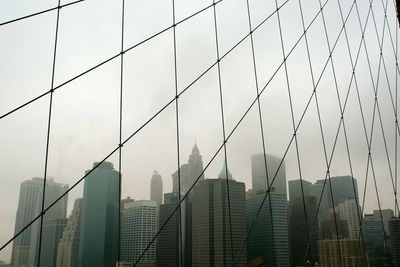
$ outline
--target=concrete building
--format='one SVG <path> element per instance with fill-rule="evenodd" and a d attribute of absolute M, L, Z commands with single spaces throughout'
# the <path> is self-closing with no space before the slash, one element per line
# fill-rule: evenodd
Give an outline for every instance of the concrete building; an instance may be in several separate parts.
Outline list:
<path fill-rule="evenodd" d="M 208 179 L 199 182 L 198 186 L 194 188 L 192 207 L 192 267 L 207 266 L 233 266 L 235 261 L 237 266 L 244 266 L 246 263 L 246 249 L 239 253 L 246 236 L 245 203 L 245 185 L 244 183 L 219 178 L 220 179 Z M 230 217 L 229 219 L 228 198 L 228 189 L 227 180 L 229 184 L 230 206 Z"/>
<path fill-rule="evenodd" d="M 331 204 L 330 208 L 332 208 L 336 206 L 341 202 L 347 199 L 357 199 L 358 201 L 358 191 L 357 180 L 354 178 L 350 176 L 338 176 L 334 177 L 330 178 L 332 188 L 333 196 L 333 207 Z M 354 189 L 355 187 L 355 191 L 354 193 Z"/>
<path fill-rule="evenodd" d="M 388 260 L 388 256 L 387 252 L 385 248 L 385 236 L 384 229 L 382 226 L 382 222 L 379 215 L 373 214 L 365 214 L 362 224 L 363 234 L 363 238 L 365 246 L 366 253 L 368 254 L 369 262 L 369 267 L 379 267 L 384 265 L 384 263 L 389 267 Z"/>
<path fill-rule="evenodd" d="M 393 218 L 389 220 L 388 225 L 389 225 L 390 241 L 391 253 L 391 257 L 393 264 L 394 267 L 399 267 L 400 265 L 400 219 L 397 217 L 393 217 Z"/>
<path fill-rule="evenodd" d="M 33 178 L 30 180 L 24 181 L 21 185 L 17 212 L 14 233 L 16 234 L 36 217 L 40 214 L 42 206 L 43 188 L 44 178 Z M 21 266 L 37 266 L 37 263 L 39 251 L 40 219 L 29 227 L 13 241 L 11 261 L 11 265 L 16 267 Z M 68 190 L 68 185 L 56 183 L 53 178 L 47 177 L 46 186 L 44 208 L 46 208 L 59 197 Z M 66 216 L 68 197 L 66 195 L 50 209 L 46 213 L 43 217 L 43 225 L 46 226 L 48 221 L 60 219 L 65 220 Z M 42 253 L 49 254 L 54 254 L 54 248 L 49 244 L 42 243 Z M 50 228 L 43 227 L 43 236 L 49 237 L 44 231 Z"/>
<path fill-rule="evenodd" d="M 154 172 L 151 179 L 150 200 L 156 201 L 157 205 L 157 209 L 162 203 L 163 191 L 163 183 L 161 175 L 156 171 L 154 171 Z"/>
<path fill-rule="evenodd" d="M 318 240 L 319 262 L 320 264 L 327 267 L 335 267 L 340 266 L 345 267 L 368 266 L 367 259 L 363 258 L 361 244 L 358 239 L 339 239 L 339 243 L 335 238 L 331 240 Z M 338 252 L 340 248 L 340 253 Z"/>
<path fill-rule="evenodd" d="M 81 226 L 82 212 L 82 200 L 83 199 L 79 198 L 75 200 L 73 208 L 63 232 L 62 236 L 58 244 L 57 259 L 56 267 L 74 267 L 78 266 L 79 258 L 80 231 Z"/>
<path fill-rule="evenodd" d="M 162 267 L 178 267 L 180 262 L 179 243 L 179 210 L 171 218 L 160 233 L 157 240 L 156 246 L 156 250 L 157 266 Z M 179 198 L 177 193 L 165 193 L 164 196 L 164 204 L 160 204 L 159 215 L 159 227 L 162 227 L 177 206 Z"/>
<path fill-rule="evenodd" d="M 84 183 L 81 232 L 80 237 L 79 267 L 94 266 L 115 267 L 117 261 L 117 257 L 119 205 L 119 173 L 113 167 L 112 163 L 108 162 L 103 162 L 92 172 L 85 178 Z M 94 162 L 93 167 L 99 164 Z"/>
<path fill-rule="evenodd" d="M 257 190 L 261 190 L 265 191 L 268 189 L 267 178 L 270 183 L 270 186 L 273 181 L 272 187 L 274 187 L 276 193 L 285 194 L 283 195 L 287 196 L 285 164 L 284 161 L 281 163 L 282 159 L 271 155 L 265 155 L 261 153 L 261 154 L 252 155 L 251 159 L 252 169 L 252 189 Z M 274 180 L 275 173 L 276 176 Z"/>
<path fill-rule="evenodd" d="M 133 263 L 139 258 L 150 242 L 151 242 L 157 231 L 157 205 L 156 201 L 150 200 L 141 200 L 125 203 L 121 216 L 121 242 L 120 253 L 121 261 L 125 262 L 125 264 L 129 263 Z M 143 256 L 140 263 L 143 264 L 155 264 L 156 258 L 156 242 L 154 242 Z"/>
<path fill-rule="evenodd" d="M 317 202 L 316 197 L 310 196 L 305 196 L 303 201 L 303 197 L 299 197 L 294 200 L 290 201 L 289 220 L 289 237 L 290 243 L 289 245 L 291 253 L 291 266 L 295 267 L 305 265 L 306 262 L 314 263 L 318 261 L 318 252 L 317 248 L 318 232 L 318 224 L 316 224 L 314 228 L 313 222 L 317 212 Z"/>
<path fill-rule="evenodd" d="M 247 243 L 247 257 L 249 262 L 256 258 L 262 257 L 267 266 L 280 267 L 285 267 L 289 266 L 289 255 L 288 232 L 287 209 L 288 204 L 286 195 L 280 193 L 270 192 L 271 204 L 267 196 L 256 221 L 257 214 L 265 196 L 266 192 L 262 191 L 257 191 L 253 189 L 248 191 L 246 195 L 246 224 L 247 232 L 250 231 L 250 227 L 252 227 L 252 231 L 249 235 Z"/>
<path fill-rule="evenodd" d="M 305 198 L 306 196 L 310 196 L 310 188 L 312 185 L 312 183 L 307 181 L 303 179 L 302 180 L 298 179 L 299 180 L 294 180 L 288 181 L 289 189 L 289 202 L 293 202 L 294 200 L 298 198 L 302 198 L 303 194 L 304 194 Z"/>
<path fill-rule="evenodd" d="M 360 220 L 358 216 L 361 214 L 361 210 L 357 203 L 355 199 L 347 199 L 340 202 L 339 202 L 336 208 L 335 207 L 337 216 L 338 219 L 346 221 L 347 223 L 349 234 L 349 238 L 357 238 L 359 237 L 360 229 Z"/>

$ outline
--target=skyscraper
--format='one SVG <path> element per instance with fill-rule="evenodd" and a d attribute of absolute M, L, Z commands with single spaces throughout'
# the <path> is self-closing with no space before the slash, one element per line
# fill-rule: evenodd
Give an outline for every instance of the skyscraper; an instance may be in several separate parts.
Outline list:
<path fill-rule="evenodd" d="M 330 180 L 332 188 L 333 195 L 333 199 L 334 203 L 330 207 L 332 208 L 336 206 L 342 201 L 346 200 L 347 199 L 357 199 L 358 201 L 358 191 L 357 180 L 354 178 L 350 176 L 337 176 L 335 177 L 331 177 Z M 326 186 L 329 186 L 328 181 Z M 329 188 L 325 188 L 325 190 L 328 189 L 329 191 Z M 355 191 L 354 193 L 354 189 L 355 187 Z M 354 182 L 354 187 L 353 185 Z"/>
<path fill-rule="evenodd" d="M 289 221 L 290 237 L 291 262 L 291 266 L 303 266 L 308 261 L 313 264 L 317 262 L 318 256 L 317 246 L 318 232 L 318 224 L 314 227 L 313 223 L 317 210 L 317 202 L 315 197 L 311 196 L 305 196 L 303 203 L 303 198 L 299 197 L 294 200 L 290 201 Z"/>
<path fill-rule="evenodd" d="M 382 226 L 382 222 L 379 215 L 371 214 L 366 214 L 362 222 L 363 236 L 363 240 L 365 245 L 365 249 L 368 253 L 369 265 L 371 267 L 375 267 L 385 266 L 390 266 L 387 261 L 388 261 L 387 253 L 385 247 L 385 236 L 384 229 Z"/>
<path fill-rule="evenodd" d="M 393 264 L 394 267 L 399 267 L 400 265 L 400 221 L 399 217 L 392 217 L 394 218 L 390 219 L 388 224 L 389 226 L 390 238 L 391 252 L 391 256 Z"/>
<path fill-rule="evenodd" d="M 347 223 L 350 238 L 357 238 L 359 237 L 360 229 L 360 223 L 359 225 L 360 220 L 358 216 L 361 214 L 361 210 L 357 203 L 355 199 L 345 199 L 347 200 L 343 200 L 337 204 L 336 210 L 338 219 L 346 221 Z"/>
<path fill-rule="evenodd" d="M 21 184 L 14 234 L 16 234 L 36 217 L 41 212 L 43 192 L 43 178 L 35 178 L 25 181 Z M 30 226 L 13 241 L 11 264 L 14 266 L 36 266 L 39 251 L 40 220 Z M 44 207 L 45 209 L 68 189 L 68 185 L 56 183 L 53 178 L 48 178 L 46 184 Z M 46 213 L 43 217 L 43 224 L 45 227 L 50 220 L 65 219 L 68 199 L 66 195 L 52 207 Z M 42 253 L 52 253 L 53 248 L 42 242 Z M 43 233 L 49 228 L 43 227 Z"/>
<path fill-rule="evenodd" d="M 163 190 L 163 184 L 161 175 L 156 171 L 154 171 L 151 180 L 150 199 L 156 202 L 158 207 L 162 204 Z"/>
<path fill-rule="evenodd" d="M 245 249 L 239 253 L 246 236 L 245 205 L 245 187 L 244 183 L 229 180 L 230 207 L 231 215 L 230 213 L 231 224 L 229 220 L 228 197 L 228 187 L 226 179 L 207 179 L 199 182 L 198 186 L 194 188 L 193 196 L 192 221 L 192 267 L 205 266 L 233 266 L 236 259 L 236 266 L 244 266 L 246 262 L 246 251 Z M 232 239 L 229 231 L 232 230 Z"/>
<path fill-rule="evenodd" d="M 83 196 L 82 219 L 80 241 L 79 262 L 79 266 L 83 267 L 90 266 L 94 266 L 115 267 L 117 260 L 118 226 L 119 210 L 119 173 L 114 170 L 112 163 L 108 162 L 103 162 L 92 172 L 85 178 Z M 94 168 L 98 163 L 93 164 Z"/>
<path fill-rule="evenodd" d="M 189 157 L 188 163 L 181 166 L 179 170 L 180 182 L 180 191 L 182 195 L 186 193 L 195 182 L 198 177 L 200 181 L 204 180 L 203 167 L 202 157 L 196 144 L 195 144 Z M 178 170 L 172 174 L 173 184 L 173 192 L 179 192 L 178 183 Z"/>
<path fill-rule="evenodd" d="M 250 227 L 253 227 L 247 242 L 247 255 L 248 261 L 252 260 L 258 257 L 262 257 L 267 266 L 276 267 L 285 267 L 289 266 L 289 254 L 288 233 L 287 210 L 288 205 L 286 195 L 281 193 L 270 192 L 270 197 L 265 197 L 266 192 L 262 190 L 257 191 L 253 189 L 246 194 L 246 224 L 247 232 L 250 231 Z M 264 198 L 266 199 L 259 214 L 257 214 Z"/>
<path fill-rule="evenodd" d="M 57 267 L 74 267 L 78 266 L 79 258 L 80 231 L 81 226 L 82 212 L 82 200 L 83 199 L 79 198 L 75 200 L 73 208 L 63 232 L 62 236 L 58 244 L 57 259 Z"/>
<path fill-rule="evenodd" d="M 157 266 L 162 267 L 178 267 L 180 262 L 179 245 L 179 211 L 173 215 L 164 228 L 160 233 L 156 243 L 157 251 L 156 255 L 157 259 Z M 164 194 L 164 204 L 161 204 L 159 211 L 159 228 L 164 224 L 175 209 L 178 203 L 178 193 L 174 192 Z"/>
<path fill-rule="evenodd" d="M 121 246 L 120 250 L 121 256 L 121 261 L 127 263 L 134 263 L 139 257 L 141 255 L 156 233 L 157 229 L 157 220 L 156 215 L 157 203 L 152 200 L 140 200 L 126 203 L 122 212 L 121 221 Z M 154 242 L 143 256 L 140 262 L 146 264 L 155 263 L 156 259 L 156 242 Z"/>
<path fill-rule="evenodd" d="M 268 174 L 268 179 L 270 183 L 275 189 L 274 191 L 277 193 L 283 194 L 287 197 L 286 178 L 285 165 L 284 160 L 281 164 L 282 159 L 268 154 L 264 158 L 264 154 L 256 154 L 251 157 L 252 171 L 252 188 L 256 190 L 261 190 L 265 191 L 268 189 L 267 178 L 267 172 Z M 264 163 L 266 158 L 266 164 Z M 268 172 L 265 170 L 268 169 Z"/>
<path fill-rule="evenodd" d="M 310 192 L 309 188 L 311 187 L 312 183 L 307 181 L 303 179 L 302 180 L 298 179 L 299 180 L 294 180 L 288 181 L 289 189 L 289 201 L 291 202 L 298 198 L 302 198 L 304 193 L 304 197 L 309 196 L 310 196 Z"/>

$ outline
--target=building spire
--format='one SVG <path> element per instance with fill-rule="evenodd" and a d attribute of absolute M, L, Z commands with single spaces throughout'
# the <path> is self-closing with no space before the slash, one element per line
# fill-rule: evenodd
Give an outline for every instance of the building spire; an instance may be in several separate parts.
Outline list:
<path fill-rule="evenodd" d="M 229 180 L 233 180 L 232 175 L 228 168 L 227 167 L 226 162 L 225 160 L 222 168 L 219 174 L 218 178 L 225 179 L 228 177 Z"/>

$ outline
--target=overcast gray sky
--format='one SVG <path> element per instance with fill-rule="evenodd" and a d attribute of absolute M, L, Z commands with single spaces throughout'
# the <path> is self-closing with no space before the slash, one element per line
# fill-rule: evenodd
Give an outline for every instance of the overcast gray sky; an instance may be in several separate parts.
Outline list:
<path fill-rule="evenodd" d="M 103 66 L 57 90 L 54 95 L 49 154 L 48 174 L 55 177 L 56 181 L 72 185 L 97 161 L 101 160 L 118 145 L 119 131 L 119 101 L 120 59 L 116 58 Z M 0 115 L 50 89 L 55 30 L 56 10 L 31 18 L 0 27 Z M 4 244 L 13 235 L 20 183 L 35 176 L 43 177 L 49 100 L 47 96 L 0 120 L 0 245 Z M 61 9 L 54 85 L 58 85 L 121 51 L 121 1 L 86 1 Z M 174 81 L 173 32 L 169 30 L 124 55 L 123 109 L 123 138 L 127 138 L 175 95 Z M 155 169 L 163 176 L 165 193 L 172 189 L 171 174 L 177 169 L 175 105 L 172 104 L 126 144 L 123 149 L 122 169 L 123 179 L 122 197 L 130 196 L 135 199 L 149 199 L 150 176 Z M 214 67 L 179 98 L 179 118 L 181 163 L 185 163 L 196 141 L 206 165 L 223 141 L 217 67 Z M 178 90 L 181 91 L 216 61 L 213 9 L 209 9 L 176 27 L 177 51 Z M 226 131 L 228 135 L 256 96 L 250 40 L 249 37 L 220 62 Z M 285 71 L 283 66 L 260 97 L 267 153 L 282 157 L 293 133 Z M 126 0 L 125 40 L 124 47 L 128 48 L 172 24 L 172 1 L 158 0 L 137 1 Z M 251 188 L 251 154 L 263 152 L 257 106 L 255 104 L 227 144 L 228 166 L 236 180 L 245 182 L 247 188 Z M 325 178 L 326 167 L 315 101 L 313 100 L 297 132 L 302 178 L 312 181 Z M 378 98 L 393 176 L 395 165 L 395 118 L 389 88 L 394 98 L 396 83 L 395 58 L 387 26 L 383 46 L 383 54 L 387 76 L 382 65 L 379 75 Z M 277 17 L 275 14 L 253 33 L 259 89 L 262 89 L 283 60 Z M 358 182 L 360 192 L 364 191 L 368 151 L 365 139 L 356 89 L 353 81 L 344 115 L 354 176 Z M 220 55 L 224 54 L 249 32 L 246 4 L 245 0 L 223 0 L 217 7 L 217 15 Z M 287 60 L 288 72 L 296 125 L 313 90 L 305 43 L 303 38 Z M 328 157 L 331 153 L 340 117 L 340 112 L 331 65 L 329 63 L 317 89 L 318 98 Z M 393 191 L 378 113 L 376 113 L 372 142 L 372 156 L 382 208 L 394 208 Z M 363 45 L 355 73 L 369 136 L 371 131 L 374 95 L 365 49 Z M 319 15 L 307 33 L 314 76 L 317 80 L 329 55 L 322 19 Z M 289 0 L 280 10 L 285 52 L 290 51 L 303 32 L 298 0 Z M 343 105 L 350 82 L 352 69 L 343 32 L 332 55 L 340 97 Z M 57 1 L 2 0 L 0 4 L 0 23 L 57 5 Z M 371 16 L 366 27 L 365 39 L 375 86 L 378 75 L 379 45 Z M 342 24 L 337 0 L 329 0 L 324 10 L 331 48 L 336 40 Z M 350 171 L 343 132 L 341 130 L 331 166 L 331 175 L 349 175 Z M 352 8 L 346 28 L 354 61 L 362 37 L 355 7 Z M 253 28 L 276 9 L 274 1 L 249 0 Z M 176 0 L 176 21 L 180 20 L 209 5 L 213 1 L 187 0 Z M 296 151 L 293 143 L 285 159 L 287 180 L 299 179 Z M 304 19 L 307 27 L 319 9 L 319 0 L 302 0 Z M 378 208 L 370 168 L 367 185 L 366 213 Z M 383 1 L 375 0 L 373 10 L 380 39 L 383 25 Z M 206 172 L 206 177 L 216 177 L 222 166 L 224 153 L 220 153 Z M 396 23 L 393 1 L 388 1 L 388 14 L 390 30 L 395 43 Z M 362 24 L 367 16 L 369 0 L 357 1 Z M 75 198 L 82 195 L 83 183 L 69 194 L 69 211 Z M 340 1 L 345 17 L 349 12 L 352 1 Z M 9 261 L 11 246 L 0 252 L 0 259 Z M 118 168 L 118 158 L 116 154 L 109 159 Z"/>

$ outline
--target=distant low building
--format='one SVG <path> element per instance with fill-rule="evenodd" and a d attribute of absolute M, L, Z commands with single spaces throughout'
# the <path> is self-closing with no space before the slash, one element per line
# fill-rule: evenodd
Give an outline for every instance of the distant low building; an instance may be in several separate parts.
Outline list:
<path fill-rule="evenodd" d="M 368 260 L 363 257 L 361 250 L 362 250 L 361 243 L 359 239 L 346 239 L 318 240 L 319 263 L 327 267 L 335 267 L 340 266 L 345 267 L 364 266 L 368 266 Z"/>

